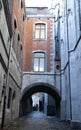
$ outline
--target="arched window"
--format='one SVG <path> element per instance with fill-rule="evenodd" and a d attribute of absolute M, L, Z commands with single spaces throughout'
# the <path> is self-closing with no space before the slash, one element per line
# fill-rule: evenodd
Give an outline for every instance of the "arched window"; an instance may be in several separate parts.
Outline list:
<path fill-rule="evenodd" d="M 35 39 L 41 40 L 45 40 L 46 38 L 46 24 L 42 23 L 36 23 L 35 26 Z"/>
<path fill-rule="evenodd" d="M 33 55 L 33 70 L 37 72 L 44 72 L 45 70 L 45 53 L 43 52 L 34 52 Z"/>

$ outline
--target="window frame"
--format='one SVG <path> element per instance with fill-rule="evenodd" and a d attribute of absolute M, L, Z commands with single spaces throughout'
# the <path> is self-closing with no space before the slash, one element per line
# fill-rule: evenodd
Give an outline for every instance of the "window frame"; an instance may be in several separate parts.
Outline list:
<path fill-rule="evenodd" d="M 44 22 L 36 22 L 34 25 L 34 36 L 33 36 L 35 41 L 36 40 L 42 41 L 40 40 L 46 40 L 47 38 L 47 24 Z M 36 31 L 39 29 L 36 29 L 36 26 L 40 26 L 38 34 L 38 38 L 36 38 Z M 42 39 L 42 35 L 43 33 L 43 37 Z"/>
<path fill-rule="evenodd" d="M 41 51 L 36 51 L 34 52 L 33 53 L 33 71 L 36 72 L 45 72 L 45 63 L 46 59 L 45 61 L 46 57 L 45 59 L 46 55 L 45 52 Z M 34 62 L 36 58 L 37 60 L 37 65 L 38 63 L 37 70 L 35 70 L 35 66 Z M 41 63 L 42 63 L 41 59 L 43 59 L 43 70 L 41 70 Z M 44 56 L 35 56 L 35 54 L 39 55 L 40 54 L 44 54 Z"/>

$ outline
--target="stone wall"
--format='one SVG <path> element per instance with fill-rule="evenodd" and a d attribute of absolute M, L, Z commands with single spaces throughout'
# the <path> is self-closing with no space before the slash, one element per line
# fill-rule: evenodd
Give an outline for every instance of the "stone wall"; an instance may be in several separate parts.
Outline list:
<path fill-rule="evenodd" d="M 42 74 L 37 74 L 33 72 L 31 73 L 32 72 L 29 73 L 25 72 L 27 73 L 23 73 L 22 87 L 22 91 L 28 86 L 35 83 L 40 83 L 40 82 L 44 83 L 48 83 L 54 86 L 55 82 L 54 79 L 54 75 L 49 73 L 42 73 L 44 74 L 40 73 Z M 59 86 L 57 89 L 60 91 Z"/>
<path fill-rule="evenodd" d="M 61 109 L 61 118 L 67 120 L 71 120 L 71 122 L 77 122 L 77 124 L 75 126 L 78 126 L 78 123 L 80 123 L 81 121 L 81 115 L 80 117 L 81 110 L 80 112 L 81 108 L 80 102 L 81 98 L 80 79 L 81 75 L 80 70 L 81 63 L 80 60 L 81 56 L 80 52 L 81 48 L 81 41 L 80 26 L 79 22 L 80 18 L 79 11 L 79 5 L 80 5 L 79 1 L 70 0 L 72 1 L 67 0 L 65 5 L 64 6 L 64 10 L 62 16 L 63 23 L 62 21 L 62 24 L 60 19 L 60 36 L 61 44 L 60 42 L 61 48 L 60 47 L 61 51 L 61 85 L 62 91 L 61 96 L 62 94 Z M 73 128 L 73 123 L 72 126 Z"/>
<path fill-rule="evenodd" d="M 6 17 L 7 11 L 5 15 L 4 6 L 2 0 L 1 1 L 2 5 L 2 9 L 0 11 L 0 126 L 2 123 L 3 115 L 2 115 L 4 107 L 3 104 L 5 95 L 6 97 L 6 102 L 5 106 L 6 105 L 5 109 L 4 122 L 6 124 L 10 121 L 18 117 L 19 115 L 19 103 L 20 97 L 21 81 L 21 69 L 15 54 L 12 48 L 12 37 L 10 35 L 9 30 L 6 19 Z M 9 89 L 11 90 L 11 94 L 9 96 Z"/>

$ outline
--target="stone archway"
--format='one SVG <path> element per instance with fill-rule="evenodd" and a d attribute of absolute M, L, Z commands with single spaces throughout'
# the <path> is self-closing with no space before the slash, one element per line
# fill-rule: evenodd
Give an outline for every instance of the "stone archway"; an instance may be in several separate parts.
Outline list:
<path fill-rule="evenodd" d="M 42 82 L 38 83 L 35 83 L 28 86 L 23 90 L 20 103 L 21 105 L 20 109 L 21 107 L 22 109 L 22 110 L 19 111 L 21 111 L 21 115 L 23 115 L 23 112 L 22 114 L 23 107 L 25 102 L 28 98 L 29 97 L 35 93 L 38 92 L 44 92 L 50 95 L 55 99 L 57 111 L 57 115 L 61 114 L 60 113 L 60 102 L 61 98 L 60 93 L 57 89 L 57 88 L 47 83 L 43 83 Z"/>

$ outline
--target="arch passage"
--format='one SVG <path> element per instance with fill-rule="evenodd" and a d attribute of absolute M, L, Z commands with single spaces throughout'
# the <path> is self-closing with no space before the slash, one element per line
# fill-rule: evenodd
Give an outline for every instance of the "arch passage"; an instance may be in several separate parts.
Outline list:
<path fill-rule="evenodd" d="M 29 97 L 35 93 L 38 92 L 44 92 L 50 95 L 55 99 L 57 110 L 60 108 L 60 98 L 61 100 L 60 94 L 57 89 L 53 86 L 49 84 L 45 83 L 37 83 L 30 85 L 24 89 L 23 93 L 22 94 L 21 100 L 20 103 L 22 108 L 23 106 L 23 105 L 28 98 Z M 22 115 L 22 114 L 21 113 L 21 115 Z"/>

